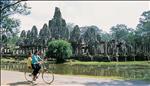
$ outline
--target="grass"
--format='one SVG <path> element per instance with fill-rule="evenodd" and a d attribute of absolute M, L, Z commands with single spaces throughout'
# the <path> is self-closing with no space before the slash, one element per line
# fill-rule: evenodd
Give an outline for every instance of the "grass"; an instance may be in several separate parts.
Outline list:
<path fill-rule="evenodd" d="M 146 66 L 150 66 L 150 61 L 134 61 L 120 62 L 100 62 L 92 61 L 86 62 L 74 60 L 70 60 L 65 63 L 63 64 L 74 65 L 107 65 L 105 66 L 110 65 L 126 65 L 133 66 L 131 65 L 135 66 L 133 65 Z M 2 57 L 1 62 L 16 62 L 25 63 L 27 59 L 21 60 L 21 61 L 10 58 L 10 59 L 3 58 Z"/>
<path fill-rule="evenodd" d="M 137 65 L 146 66 L 150 66 L 150 61 L 134 61 L 120 62 L 89 62 L 75 61 L 69 61 L 71 62 L 67 62 L 64 64 L 77 65 L 75 64 L 84 65 Z"/>

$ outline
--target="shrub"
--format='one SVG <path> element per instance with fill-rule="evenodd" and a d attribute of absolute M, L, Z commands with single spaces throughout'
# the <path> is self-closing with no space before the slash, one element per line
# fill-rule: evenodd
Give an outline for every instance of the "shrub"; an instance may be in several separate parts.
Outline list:
<path fill-rule="evenodd" d="M 70 57 L 72 55 L 72 51 L 71 44 L 66 41 L 62 40 L 55 40 L 48 43 L 48 51 L 46 53 L 47 58 L 48 57 L 55 58 L 56 59 L 56 63 L 61 63 L 65 62 L 65 59 Z"/>

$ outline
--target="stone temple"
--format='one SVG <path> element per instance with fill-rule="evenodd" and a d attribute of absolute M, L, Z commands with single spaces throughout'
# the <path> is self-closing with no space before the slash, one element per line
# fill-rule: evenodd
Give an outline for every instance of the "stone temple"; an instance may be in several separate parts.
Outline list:
<path fill-rule="evenodd" d="M 72 32 L 70 29 L 72 28 L 67 27 L 67 23 L 66 23 L 65 19 L 63 19 L 60 9 L 57 7 L 55 7 L 55 10 L 54 15 L 52 19 L 48 21 L 48 24 L 44 24 L 42 28 L 41 28 L 39 32 L 38 31 L 36 26 L 33 26 L 32 29 L 26 32 L 25 30 L 22 31 L 20 37 L 19 41 L 15 44 L 18 46 L 19 46 L 14 53 L 19 54 L 25 54 L 29 51 L 33 52 L 36 50 L 40 50 L 43 52 L 45 52 L 47 48 L 48 42 L 49 41 L 60 39 L 66 40 L 67 41 L 71 43 L 73 50 L 73 55 L 81 55 L 86 54 L 90 55 L 103 54 L 116 54 L 118 49 L 115 41 L 106 42 L 101 40 L 101 32 L 99 28 L 95 26 L 92 26 L 80 27 L 77 25 L 74 26 Z M 126 45 L 121 45 L 124 46 Z M 112 51 L 113 50 L 115 51 Z"/>

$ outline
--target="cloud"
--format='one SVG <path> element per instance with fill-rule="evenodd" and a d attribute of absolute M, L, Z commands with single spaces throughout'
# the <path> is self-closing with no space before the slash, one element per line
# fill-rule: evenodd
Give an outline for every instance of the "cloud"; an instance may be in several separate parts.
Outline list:
<path fill-rule="evenodd" d="M 149 2 L 149 11 L 150 9 L 150 0 Z"/>
<path fill-rule="evenodd" d="M 43 20 L 38 21 L 36 18 L 29 16 L 15 15 L 14 18 L 20 19 L 21 22 L 20 31 L 24 30 L 27 31 L 32 29 L 33 25 L 35 25 L 37 27 L 38 31 L 41 29 L 45 21 Z"/>

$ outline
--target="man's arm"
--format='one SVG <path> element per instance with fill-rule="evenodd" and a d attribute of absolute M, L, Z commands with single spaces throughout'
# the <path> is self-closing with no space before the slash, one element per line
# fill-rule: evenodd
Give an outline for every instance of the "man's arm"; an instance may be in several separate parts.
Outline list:
<path fill-rule="evenodd" d="M 37 56 L 39 61 L 43 61 L 43 60 L 39 55 Z"/>

